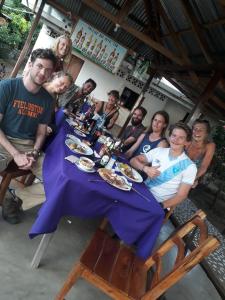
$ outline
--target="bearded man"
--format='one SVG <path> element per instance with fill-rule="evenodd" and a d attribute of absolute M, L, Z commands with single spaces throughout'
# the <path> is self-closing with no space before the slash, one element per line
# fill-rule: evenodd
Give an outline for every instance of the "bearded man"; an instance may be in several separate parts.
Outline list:
<path fill-rule="evenodd" d="M 121 137 L 124 142 L 123 152 L 125 152 L 136 142 L 138 138 L 145 129 L 146 129 L 142 123 L 147 113 L 147 110 L 143 107 L 139 107 L 134 110 L 133 115 L 131 119 L 131 125 L 127 126 Z"/>

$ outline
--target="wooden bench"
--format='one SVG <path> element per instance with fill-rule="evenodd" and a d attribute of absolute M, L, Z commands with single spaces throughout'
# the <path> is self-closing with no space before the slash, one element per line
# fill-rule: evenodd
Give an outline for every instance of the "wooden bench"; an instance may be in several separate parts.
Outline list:
<path fill-rule="evenodd" d="M 0 172 L 0 177 L 1 175 L 2 179 L 0 186 L 0 205 L 2 205 L 4 199 L 8 188 L 10 184 L 11 180 L 16 178 L 21 177 L 20 184 L 24 185 L 22 186 L 27 186 L 32 184 L 34 180 L 35 176 L 32 174 L 30 170 L 22 170 L 18 169 L 18 168 L 14 161 L 11 161 L 8 166 L 4 171 Z M 28 176 L 29 174 L 29 178 Z"/>
<path fill-rule="evenodd" d="M 202 219 L 206 215 L 199 210 L 198 213 L 166 240 L 154 253 L 154 254 L 145 261 L 137 257 L 131 249 L 122 244 L 117 240 L 111 238 L 105 231 L 98 229 L 87 248 L 85 250 L 78 263 L 76 263 L 55 299 L 56 300 L 63 300 L 66 295 L 79 277 L 81 277 L 85 279 L 107 294 L 113 299 L 124 300 L 138 299 L 139 300 L 153 300 L 158 298 L 203 259 L 207 256 L 219 246 L 219 241 L 214 236 L 208 236 L 207 227 Z M 185 249 L 184 237 L 193 230 L 197 226 L 200 231 L 198 244 L 194 250 L 187 253 Z M 162 259 L 173 247 L 177 247 L 177 255 L 172 268 L 169 272 L 163 272 L 163 268 Z M 148 274 L 153 274 L 149 283 Z"/>

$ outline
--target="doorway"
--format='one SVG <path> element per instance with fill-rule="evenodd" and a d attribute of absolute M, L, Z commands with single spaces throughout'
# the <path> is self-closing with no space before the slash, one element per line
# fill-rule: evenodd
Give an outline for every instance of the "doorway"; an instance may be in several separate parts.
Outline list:
<path fill-rule="evenodd" d="M 84 60 L 83 60 L 78 57 L 74 55 L 72 55 L 69 65 L 67 69 L 67 72 L 70 73 L 73 78 L 74 82 L 75 81 L 79 74 L 82 67 L 84 63 Z"/>

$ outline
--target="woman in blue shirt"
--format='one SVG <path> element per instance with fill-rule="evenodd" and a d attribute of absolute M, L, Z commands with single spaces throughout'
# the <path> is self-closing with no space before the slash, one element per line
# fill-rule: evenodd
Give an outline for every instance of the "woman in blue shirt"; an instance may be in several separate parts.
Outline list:
<path fill-rule="evenodd" d="M 165 137 L 165 132 L 169 123 L 169 116 L 167 112 L 165 111 L 157 111 L 153 116 L 151 120 L 151 123 L 150 128 L 147 132 L 140 135 L 136 142 L 125 154 L 127 158 L 129 158 L 142 154 L 146 153 L 153 149 L 157 147 L 164 147 L 164 148 L 168 147 L 168 143 Z"/>

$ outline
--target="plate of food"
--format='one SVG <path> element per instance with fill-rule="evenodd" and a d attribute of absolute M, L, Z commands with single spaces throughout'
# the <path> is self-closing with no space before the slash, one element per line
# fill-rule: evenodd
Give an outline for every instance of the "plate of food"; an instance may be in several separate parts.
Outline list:
<path fill-rule="evenodd" d="M 87 172 L 91 172 L 89 173 L 95 172 L 94 165 L 95 167 L 95 162 L 90 159 L 86 157 L 80 157 L 80 158 L 76 163 L 77 167 L 81 170 Z"/>
<path fill-rule="evenodd" d="M 83 127 L 83 124 L 79 123 L 81 124 L 79 124 L 76 126 L 74 126 L 75 130 L 77 130 L 85 134 L 89 133 L 88 132 L 88 130 Z"/>
<path fill-rule="evenodd" d="M 69 134 L 67 134 L 66 137 L 72 140 L 76 143 L 80 143 L 82 141 L 80 139 L 73 135 Z"/>
<path fill-rule="evenodd" d="M 127 164 L 125 163 L 118 163 L 118 162 L 116 163 L 118 168 L 120 172 L 130 180 L 134 182 L 140 183 L 143 182 L 143 179 L 141 175 L 133 168 Z"/>
<path fill-rule="evenodd" d="M 79 123 L 77 121 L 67 118 L 66 121 L 69 125 L 75 127 L 79 126 Z"/>
<path fill-rule="evenodd" d="M 88 146 L 85 144 L 81 142 L 75 142 L 75 141 L 70 139 L 66 139 L 65 143 L 71 151 L 78 154 L 87 155 L 91 155 L 93 154 L 93 150 Z"/>
<path fill-rule="evenodd" d="M 132 185 L 129 183 L 128 182 L 125 177 L 121 176 L 117 174 L 112 170 L 107 169 L 103 168 L 102 168 L 98 170 L 98 172 L 101 178 L 111 185 L 119 189 L 126 191 L 130 191 Z"/>
<path fill-rule="evenodd" d="M 86 134 L 79 130 L 75 128 L 74 131 L 76 135 L 77 133 L 77 135 L 82 137 L 86 137 Z"/>

